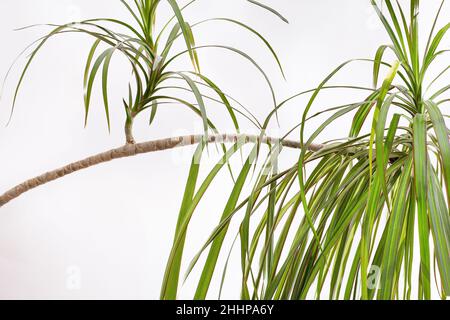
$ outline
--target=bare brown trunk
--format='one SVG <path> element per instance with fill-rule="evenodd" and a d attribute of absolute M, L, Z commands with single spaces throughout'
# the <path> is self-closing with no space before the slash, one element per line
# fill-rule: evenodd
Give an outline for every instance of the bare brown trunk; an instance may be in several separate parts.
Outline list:
<path fill-rule="evenodd" d="M 0 196 L 0 207 L 30 190 L 54 180 L 61 178 L 74 172 L 116 159 L 133 156 L 140 154 L 171 149 L 173 148 L 196 144 L 205 138 L 201 135 L 190 135 L 188 136 L 183 136 L 138 143 L 128 143 L 124 146 L 104 152 L 70 164 L 63 167 L 46 173 L 26 181 L 9 190 Z M 208 142 L 233 143 L 239 140 L 246 143 L 258 141 L 260 137 L 251 135 L 228 135 L 214 135 L 208 136 Z M 278 141 L 285 147 L 299 149 L 301 148 L 300 143 L 295 141 L 287 140 L 280 141 L 269 137 L 263 138 L 262 143 L 268 143 L 273 144 Z M 309 151 L 319 151 L 323 146 L 321 145 L 309 145 Z"/>

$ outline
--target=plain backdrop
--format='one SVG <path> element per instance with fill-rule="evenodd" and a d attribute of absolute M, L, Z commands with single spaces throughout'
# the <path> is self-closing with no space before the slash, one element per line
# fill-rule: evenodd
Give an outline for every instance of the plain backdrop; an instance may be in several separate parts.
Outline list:
<path fill-rule="evenodd" d="M 180 150 L 148 154 L 100 165 L 64 178 L 29 192 L 0 209 L 0 298 L 104 299 L 157 299 L 186 179 L 193 147 Z M 129 67 L 119 58 L 114 58 L 110 82 L 112 131 L 108 134 L 99 87 L 94 95 L 88 126 L 84 128 L 84 117 L 82 80 L 85 60 L 93 39 L 80 35 L 64 35 L 51 40 L 38 55 L 25 79 L 11 123 L 7 126 L 14 87 L 25 59 L 20 59 L 6 84 L 0 107 L 0 191 L 5 190 L 26 179 L 92 154 L 122 145 L 124 112 L 121 103 L 129 77 Z M 197 44 L 222 44 L 236 46 L 251 55 L 265 70 L 273 83 L 279 101 L 305 89 L 313 88 L 340 63 L 351 58 L 372 58 L 379 45 L 387 43 L 388 39 L 368 0 L 290 0 L 264 1 L 280 11 L 291 22 L 287 25 L 273 15 L 242 0 L 199 0 L 185 12 L 186 20 L 192 23 L 210 17 L 229 17 L 242 20 L 261 32 L 270 42 L 278 53 L 286 73 L 285 81 L 269 52 L 258 39 L 236 27 L 218 21 L 194 29 Z M 63 23 L 90 18 L 109 17 L 132 20 L 119 0 L 1 0 L 0 5 L 0 77 L 4 76 L 12 62 L 24 47 L 49 30 L 46 26 L 20 31 L 13 30 L 27 25 L 45 23 Z M 251 110 L 260 121 L 274 106 L 265 80 L 248 61 L 229 53 L 218 50 L 203 50 L 200 54 L 202 71 Z M 218 221 L 232 183 L 226 172 L 218 178 L 197 211 L 189 231 L 184 267 L 195 254 Z M 137 119 L 135 136 L 140 141 L 183 134 L 201 133 L 201 120 L 181 107 L 161 108 L 153 126 L 148 127 L 146 116 Z M 305 105 L 305 99 L 298 99 L 289 104 L 279 115 L 280 126 L 275 122 L 271 124 L 270 133 L 280 135 L 299 122 Z M 371 68 L 367 63 L 356 63 L 337 76 L 333 83 L 371 86 Z M 232 254 L 223 298 L 239 298 L 239 255 Z M 318 110 L 344 102 L 358 101 L 362 95 L 350 91 L 329 93 L 320 98 L 314 108 Z M 426 0 L 420 13 L 423 24 L 422 31 L 428 30 L 440 0 Z M 212 118 L 223 132 L 232 132 L 232 124 L 217 105 L 210 105 Z M 324 140 L 346 136 L 350 119 L 343 118 L 320 138 Z M 180 289 L 180 298 L 191 297 L 200 270 L 195 268 L 193 275 Z M 217 273 L 209 297 L 216 298 L 221 274 Z M 162 4 L 158 26 L 169 16 L 168 5 Z M 286 152 L 283 162 L 288 164 L 295 160 L 298 153 Z M 190 69 L 189 61 L 181 59 L 176 63 L 180 70 Z M 444 23 L 450 19 L 450 5 L 441 12 Z M 254 127 L 244 121 L 242 127 L 244 132 L 255 133 Z M 207 172 L 209 161 L 202 169 L 203 177 Z M 311 122 L 309 133 L 317 122 Z"/>

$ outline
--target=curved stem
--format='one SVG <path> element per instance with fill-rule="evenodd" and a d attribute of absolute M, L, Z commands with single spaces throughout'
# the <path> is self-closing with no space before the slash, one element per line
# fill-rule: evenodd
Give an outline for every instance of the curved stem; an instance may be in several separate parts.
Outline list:
<path fill-rule="evenodd" d="M 128 143 L 124 146 L 107 151 L 67 165 L 61 168 L 48 172 L 24 182 L 5 192 L 0 198 L 0 208 L 24 193 L 37 187 L 58 179 L 75 172 L 87 168 L 116 159 L 134 156 L 140 154 L 166 150 L 184 146 L 196 144 L 204 139 L 204 135 L 189 135 L 156 140 L 135 144 Z M 238 141 L 244 141 L 247 143 L 259 141 L 260 137 L 255 135 L 222 134 L 224 135 L 211 135 L 207 137 L 208 142 L 230 143 L 234 143 Z M 301 148 L 300 142 L 288 140 L 280 140 L 268 137 L 264 137 L 261 142 L 267 144 L 274 144 L 278 142 L 285 147 L 297 149 Z M 324 145 L 313 145 L 308 146 L 310 151 L 319 151 Z"/>

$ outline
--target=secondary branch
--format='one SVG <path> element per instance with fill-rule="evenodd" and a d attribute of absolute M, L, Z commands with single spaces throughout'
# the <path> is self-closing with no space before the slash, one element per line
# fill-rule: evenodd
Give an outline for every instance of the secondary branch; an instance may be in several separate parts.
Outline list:
<path fill-rule="evenodd" d="M 140 154 L 172 149 L 174 148 L 197 144 L 204 139 L 204 135 L 190 135 L 163 139 L 133 144 L 128 144 L 124 146 L 107 151 L 67 165 L 63 167 L 43 174 L 22 183 L 9 190 L 0 196 L 0 208 L 4 205 L 28 191 L 52 181 L 56 180 L 72 173 L 103 163 L 116 159 L 134 156 Z M 212 135 L 208 136 L 208 142 L 233 143 L 240 141 L 247 143 L 259 141 L 260 137 L 255 135 L 247 135 L 225 134 L 223 135 Z M 289 140 L 280 140 L 268 137 L 264 137 L 261 142 L 267 144 L 281 143 L 285 147 L 297 149 L 301 148 L 300 142 Z M 308 147 L 310 151 L 319 151 L 323 146 L 315 144 Z"/>

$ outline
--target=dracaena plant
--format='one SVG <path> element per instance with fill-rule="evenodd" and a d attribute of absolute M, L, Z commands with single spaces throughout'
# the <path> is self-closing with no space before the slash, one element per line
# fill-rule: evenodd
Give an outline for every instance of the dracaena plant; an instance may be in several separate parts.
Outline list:
<path fill-rule="evenodd" d="M 193 298 L 206 299 L 215 275 L 221 278 L 219 295 L 228 279 L 226 275 L 231 251 L 239 244 L 241 273 L 240 290 L 242 299 L 300 299 L 311 298 L 348 299 L 430 299 L 435 288 L 442 298 L 450 295 L 450 146 L 444 111 L 449 101 L 446 95 L 450 89 L 448 82 L 441 88 L 435 87 L 447 74 L 449 67 L 434 75 L 429 72 L 432 65 L 448 53 L 442 42 L 450 26 L 438 27 L 442 2 L 424 47 L 420 46 L 419 35 L 420 4 L 418 0 L 401 3 L 388 0 L 379 1 L 369 0 L 390 37 L 390 44 L 380 46 L 373 58 L 347 61 L 331 72 L 318 87 L 304 91 L 277 104 L 261 124 L 244 110 L 238 114 L 251 118 L 262 133 L 256 136 L 208 134 L 208 129 L 216 130 L 206 115 L 205 97 L 199 88 L 208 87 L 214 91 L 228 111 L 238 131 L 235 110 L 225 94 L 210 80 L 201 74 L 191 28 L 182 18 L 181 10 L 174 1 L 168 1 L 175 13 L 173 29 L 161 51 L 161 37 L 154 37 L 154 16 L 158 2 L 146 1 L 136 2 L 136 12 L 125 3 L 139 25 L 139 32 L 126 23 L 111 19 L 93 20 L 57 27 L 50 36 L 64 32 L 83 32 L 95 37 L 96 41 L 89 55 L 86 71 L 86 115 L 89 108 L 90 94 L 97 71 L 103 63 L 103 93 L 107 116 L 109 111 L 106 87 L 109 61 L 113 52 L 120 51 L 130 60 L 136 84 L 125 101 L 127 145 L 69 165 L 25 182 L 0 196 L 0 206 L 5 204 L 30 189 L 75 171 L 117 158 L 197 143 L 180 209 L 172 248 L 169 255 L 161 289 L 161 299 L 176 299 L 182 277 L 195 277 L 195 271 L 201 271 Z M 190 223 L 198 205 L 220 171 L 229 166 L 228 160 L 237 154 L 244 155 L 243 146 L 248 143 L 254 144 L 240 167 L 217 226 L 211 227 L 211 234 L 189 264 L 187 270 L 182 270 L 183 253 Z M 130 133 L 133 119 L 147 108 L 151 108 L 150 118 L 154 118 L 157 106 L 170 100 L 188 106 L 203 118 L 205 135 L 166 139 L 135 144 Z M 265 131 L 286 105 L 301 96 L 309 97 L 297 125 L 279 139 L 267 137 Z M 350 84 L 336 85 L 331 83 L 334 76 L 353 63 L 373 64 L 373 85 L 365 87 Z M 314 111 L 317 97 L 332 90 L 355 90 L 367 93 L 365 99 Z M 194 69 L 191 73 L 167 71 L 172 59 L 168 57 L 172 41 L 181 36 L 187 45 L 185 53 L 191 58 Z M 199 181 L 203 153 L 211 141 L 232 143 L 204 180 Z M 183 81 L 194 96 L 197 103 L 190 103 L 179 98 L 161 95 L 161 81 Z M 348 136 L 328 142 L 317 143 L 322 133 L 333 126 L 336 120 L 347 115 L 353 115 Z M 283 169 L 279 163 L 283 148 L 299 149 L 298 161 Z M 305 130 L 310 119 L 330 114 L 308 137 Z M 132 33 L 129 37 L 106 29 L 100 22 L 121 25 Z M 252 29 L 242 23 L 225 19 L 243 27 L 262 39 L 279 63 L 268 42 Z M 97 59 L 93 58 L 100 42 L 109 46 Z M 284 20 L 278 12 L 256 1 L 248 0 L 274 13 Z M 253 63 L 250 57 L 235 49 L 222 47 L 238 53 Z M 226 238 L 233 241 L 230 249 L 223 246 Z M 221 255 L 227 259 L 223 267 L 217 264 Z M 31 56 L 30 60 L 49 37 L 45 37 Z M 292 134 L 298 134 L 298 141 L 286 140 Z M 230 227 L 232 221 L 239 224 L 238 230 Z M 263 152 L 262 143 L 269 145 L 269 151 Z M 246 194 L 246 184 L 252 190 Z M 87 31 L 87 26 L 98 31 Z"/>
<path fill-rule="evenodd" d="M 436 88 L 439 79 L 445 79 L 449 66 L 436 74 L 430 74 L 430 67 L 449 52 L 442 41 L 450 26 L 438 27 L 443 0 L 422 51 L 419 39 L 420 1 L 412 0 L 408 4 L 385 0 L 380 2 L 370 1 L 389 36 L 391 44 L 380 46 L 373 59 L 358 59 L 345 62 L 328 75 L 317 88 L 303 92 L 281 103 L 267 118 L 264 127 L 286 103 L 299 96 L 310 94 L 299 125 L 288 132 L 299 130 L 299 160 L 289 168 L 278 169 L 279 148 L 272 148 L 250 194 L 239 202 L 243 184 L 249 176 L 251 162 L 245 162 L 224 210 L 221 220 L 188 268 L 187 275 L 197 266 L 202 269 L 194 298 L 205 298 L 216 268 L 219 254 L 226 256 L 222 245 L 228 233 L 240 240 L 242 278 L 241 285 L 241 299 L 303 299 L 308 298 L 351 299 L 431 299 L 433 287 L 443 299 L 450 294 L 450 154 L 449 131 L 444 122 L 450 84 Z M 352 63 L 373 63 L 373 86 L 330 85 L 334 76 Z M 317 97 L 330 89 L 367 91 L 366 99 L 313 112 Z M 193 164 L 183 204 L 180 215 L 186 216 L 184 228 L 179 228 L 175 251 L 182 245 L 188 222 L 208 180 L 194 193 L 197 166 Z M 322 133 L 333 126 L 335 120 L 349 114 L 353 115 L 348 137 L 321 144 L 314 144 Z M 308 138 L 304 132 L 309 119 L 323 113 L 332 113 Z M 240 227 L 235 235 L 229 229 L 230 221 L 240 219 Z M 223 270 L 221 288 L 225 278 L 228 259 Z M 199 266 L 199 259 L 204 253 L 207 259 Z M 293 145 L 282 138 L 280 145 Z M 178 267 L 179 260 L 168 260 Z M 379 83 L 380 73 L 387 76 Z"/>

